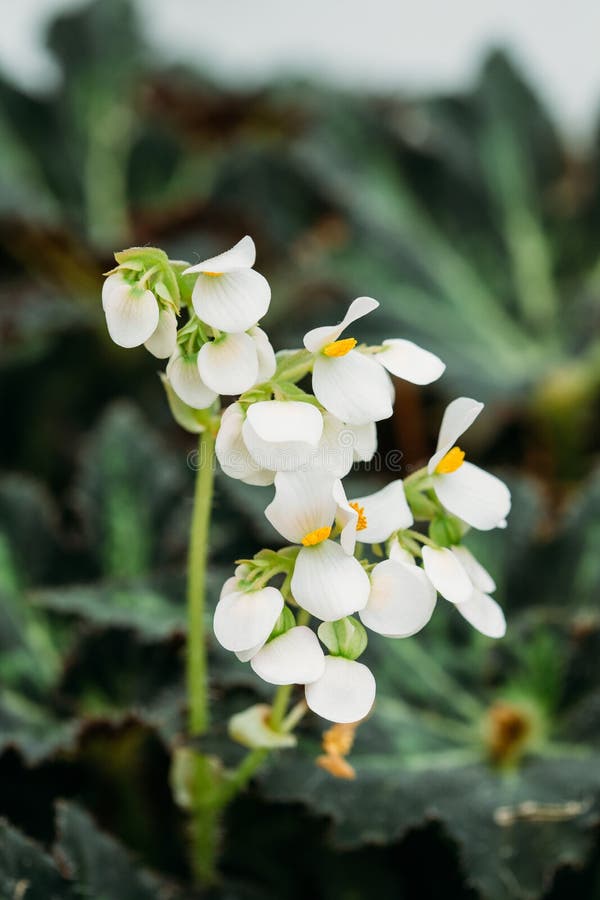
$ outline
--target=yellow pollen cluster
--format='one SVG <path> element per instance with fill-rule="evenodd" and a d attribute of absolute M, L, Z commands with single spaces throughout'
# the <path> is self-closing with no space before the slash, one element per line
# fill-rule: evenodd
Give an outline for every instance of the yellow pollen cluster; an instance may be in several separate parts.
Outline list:
<path fill-rule="evenodd" d="M 355 500 L 349 503 L 350 507 L 354 509 L 358 514 L 358 518 L 356 526 L 356 530 L 359 531 L 363 530 L 367 528 L 367 518 L 364 512 L 364 507 L 360 506 Z"/>
<path fill-rule="evenodd" d="M 214 278 L 219 277 L 224 273 L 218 272 L 203 272 L 202 274 L 209 277 Z"/>
<path fill-rule="evenodd" d="M 301 543 L 305 546 L 314 546 L 326 540 L 329 536 L 331 532 L 331 527 L 322 527 L 316 529 L 313 531 L 306 534 L 302 539 Z"/>
<path fill-rule="evenodd" d="M 329 357 L 342 357 L 349 353 L 356 345 L 357 341 L 353 338 L 348 338 L 346 339 L 338 340 L 328 344 L 324 347 L 322 352 Z"/>
<path fill-rule="evenodd" d="M 464 463 L 465 453 L 457 446 L 455 446 L 442 458 L 435 468 L 435 472 L 438 474 L 449 474 L 455 472 Z"/>
<path fill-rule="evenodd" d="M 356 771 L 344 757 L 350 753 L 354 742 L 356 729 L 359 723 L 349 723 L 347 724 L 335 724 L 323 734 L 322 745 L 324 753 L 316 759 L 316 764 L 335 777 L 350 780 L 356 778 Z"/>

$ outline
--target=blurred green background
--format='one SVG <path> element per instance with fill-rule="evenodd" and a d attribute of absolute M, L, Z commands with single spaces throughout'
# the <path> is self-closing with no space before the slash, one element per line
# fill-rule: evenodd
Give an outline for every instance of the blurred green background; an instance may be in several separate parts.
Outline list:
<path fill-rule="evenodd" d="M 194 441 L 171 421 L 154 360 L 144 351 L 122 351 L 107 339 L 100 302 L 101 273 L 111 267 L 112 251 L 140 243 L 162 246 L 172 258 L 204 259 L 250 232 L 258 246 L 257 267 L 272 284 L 273 300 L 265 325 L 276 348 L 298 346 L 307 328 L 340 318 L 349 299 L 365 293 L 380 299 L 380 313 L 363 322 L 364 340 L 406 335 L 439 354 L 449 366 L 441 382 L 422 390 L 398 381 L 396 414 L 379 429 L 382 450 L 401 449 L 407 472 L 429 456 L 445 403 L 460 393 L 487 402 L 485 414 L 469 434 L 471 457 L 507 478 L 514 498 L 508 530 L 470 536 L 470 545 L 493 573 L 509 623 L 508 636 L 497 644 L 472 631 L 441 602 L 426 632 L 405 641 L 370 640 L 369 654 L 378 680 L 378 701 L 372 718 L 360 728 L 352 758 L 357 781 L 340 783 L 315 766 L 323 723 L 307 718 L 298 748 L 273 757 L 250 791 L 229 810 L 223 836 L 223 883 L 214 896 L 237 900 L 404 898 L 600 898 L 600 552 L 599 400 L 600 396 L 600 138 L 572 148 L 509 55 L 490 52 L 472 88 L 414 98 L 405 92 L 344 89 L 309 80 L 278 78 L 260 87 L 235 86 L 160 59 L 145 43 L 133 9 L 125 0 L 98 1 L 51 23 L 46 40 L 63 76 L 48 92 L 33 94 L 0 77 L 0 393 L 2 414 L 0 523 L 0 895 L 5 900 L 193 898 L 185 852 L 185 820 L 169 789 L 170 760 L 183 730 L 184 567 L 193 475 L 185 461 Z M 218 477 L 211 560 L 212 594 L 230 573 L 232 561 L 276 540 L 262 513 L 269 493 Z M 225 734 L 229 714 L 270 695 L 267 686 L 212 645 L 214 728 L 209 744 L 228 760 L 238 753 Z M 373 490 L 391 474 L 358 472 L 350 476 Z"/>

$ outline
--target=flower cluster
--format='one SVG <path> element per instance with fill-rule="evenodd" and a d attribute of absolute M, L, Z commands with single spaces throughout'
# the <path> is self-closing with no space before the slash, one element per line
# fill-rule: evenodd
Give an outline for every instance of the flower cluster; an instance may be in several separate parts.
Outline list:
<path fill-rule="evenodd" d="M 214 633 L 222 646 L 250 664 L 257 676 L 274 685 L 303 684 L 308 708 L 335 723 L 354 723 L 369 714 L 377 690 L 373 673 L 359 659 L 367 646 L 367 629 L 393 639 L 414 635 L 430 621 L 439 593 L 475 628 L 489 637 L 501 637 L 506 629 L 503 613 L 491 595 L 495 588 L 492 578 L 462 543 L 468 528 L 486 530 L 505 526 L 511 495 L 502 481 L 466 460 L 457 442 L 483 409 L 483 404 L 462 396 L 449 404 L 442 419 L 437 448 L 426 467 L 368 496 L 348 498 L 342 481 L 355 462 L 371 460 L 377 449 L 376 423 L 391 416 L 395 394 L 390 374 L 422 386 L 437 380 L 446 368 L 438 357 L 405 339 L 390 339 L 377 346 L 363 346 L 347 331 L 380 304 L 369 296 L 353 300 L 340 324 L 317 327 L 304 336 L 304 349 L 275 353 L 259 322 L 270 305 L 270 288 L 265 278 L 254 270 L 255 250 L 251 237 L 245 237 L 230 250 L 190 267 L 153 248 L 135 248 L 116 255 L 118 266 L 109 273 L 103 289 L 103 305 L 110 337 L 122 347 L 144 346 L 158 358 L 168 358 L 163 380 L 175 419 L 190 431 L 214 430 L 218 460 L 226 475 L 257 486 L 274 485 L 274 499 L 265 507 L 265 516 L 287 544 L 280 550 L 263 549 L 251 559 L 242 560 L 223 586 L 214 616 Z M 219 395 L 239 398 L 221 410 Z M 311 377 L 312 393 L 298 385 Z"/>

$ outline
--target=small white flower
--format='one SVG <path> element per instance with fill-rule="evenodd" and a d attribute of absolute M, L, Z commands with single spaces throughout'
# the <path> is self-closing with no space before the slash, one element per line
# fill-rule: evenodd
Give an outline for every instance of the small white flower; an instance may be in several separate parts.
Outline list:
<path fill-rule="evenodd" d="M 248 332 L 255 343 L 258 361 L 258 372 L 257 383 L 261 383 L 267 381 L 272 378 L 275 373 L 277 364 L 274 350 L 265 331 L 258 326 L 254 326 Z"/>
<path fill-rule="evenodd" d="M 343 320 L 337 325 L 319 327 L 308 332 L 304 337 L 304 346 L 315 355 L 312 379 L 313 391 L 322 406 L 342 421 L 360 426 L 392 416 L 393 386 L 388 375 L 372 356 L 363 354 L 354 349 L 357 342 L 354 338 L 338 339 L 347 326 L 377 308 L 380 304 L 372 298 L 360 297 L 351 303 Z"/>
<path fill-rule="evenodd" d="M 464 461 L 464 452 L 456 445 L 456 441 L 472 424 L 483 408 L 483 404 L 469 398 L 461 397 L 451 402 L 445 411 L 440 430 L 436 452 L 429 461 L 428 467 L 436 494 L 446 509 L 473 527 L 483 531 L 505 526 L 511 503 L 510 491 L 501 480 L 470 463 Z"/>
<path fill-rule="evenodd" d="M 296 626 L 268 642 L 251 658 L 251 666 L 257 675 L 269 683 L 278 685 L 291 684 L 307 684 L 317 680 L 323 675 L 325 668 L 325 657 L 315 633 L 307 626 Z"/>
<path fill-rule="evenodd" d="M 150 339 L 159 325 L 159 304 L 153 292 L 147 289 L 138 287 L 127 282 L 120 273 L 116 272 L 106 278 L 102 291 L 102 303 L 110 337 L 119 347 L 130 348 L 140 346 Z"/>
<path fill-rule="evenodd" d="M 183 355 L 179 347 L 171 357 L 166 368 L 166 375 L 175 393 L 189 406 L 196 409 L 205 409 L 212 405 L 218 395 L 203 382 L 198 369 L 197 354 L 193 354 L 189 356 Z"/>
<path fill-rule="evenodd" d="M 251 651 L 253 656 L 267 640 L 281 613 L 284 603 L 282 593 L 274 587 L 266 587 L 259 590 L 246 592 L 235 589 L 237 585 L 231 580 L 227 580 L 214 613 L 213 628 L 216 638 L 225 649 L 241 654 Z"/>
<path fill-rule="evenodd" d="M 231 333 L 245 332 L 259 321 L 267 311 L 271 296 L 270 288 L 265 278 L 253 269 L 256 253 L 254 242 L 249 236 L 245 236 L 231 249 L 185 270 L 184 274 L 199 273 L 193 290 L 192 301 L 197 317 L 215 329 Z"/>
<path fill-rule="evenodd" d="M 300 401 L 285 401 L 271 400 L 252 403 L 248 409 L 247 416 L 242 428 L 243 439 L 250 454 L 260 468 L 278 471 L 294 471 L 309 464 L 321 438 L 323 429 L 323 418 L 320 412 L 314 405 Z"/>
<path fill-rule="evenodd" d="M 369 578 L 359 562 L 341 545 L 329 539 L 338 507 L 334 491 L 336 483 L 328 473 L 316 470 L 307 472 L 278 472 L 275 478 L 276 497 L 265 511 L 266 517 L 289 543 L 302 545 L 295 563 L 291 584 L 292 593 L 297 603 L 317 618 L 327 621 L 336 621 L 366 606 L 369 592 Z M 355 532 L 356 513 L 351 509 L 347 525 L 349 535 Z"/>
<path fill-rule="evenodd" d="M 446 366 L 437 356 L 414 343 L 404 339 L 391 339 L 383 341 L 381 351 L 374 356 L 375 360 L 385 367 L 391 374 L 417 385 L 427 385 L 439 379 L 445 370 Z"/>
<path fill-rule="evenodd" d="M 218 394 L 227 395 L 235 395 L 243 393 L 256 383 L 259 369 L 256 344 L 250 335 L 243 333 L 230 333 L 203 344 L 198 353 L 198 370 L 204 383 Z"/>
<path fill-rule="evenodd" d="M 359 612 L 360 619 L 366 627 L 384 636 L 398 638 L 411 636 L 421 630 L 430 620 L 436 604 L 436 591 L 422 569 L 416 566 L 412 558 L 410 563 L 391 558 L 376 565 L 371 573 L 371 589 L 367 606 Z"/>
<path fill-rule="evenodd" d="M 351 425 L 342 422 L 326 410 L 323 414 L 323 432 L 317 448 L 306 465 L 312 468 L 321 468 L 328 471 L 337 478 L 341 478 L 347 475 L 355 461 L 369 461 L 373 456 L 377 448 L 377 436 L 375 424 L 371 423 L 361 426 Z"/>
<path fill-rule="evenodd" d="M 488 637 L 499 638 L 506 633 L 506 621 L 501 608 L 495 600 L 489 596 L 489 592 L 495 590 L 495 584 L 489 573 L 475 558 L 465 546 L 439 549 L 423 547 L 423 564 L 425 573 L 433 585 L 440 594 L 455 605 L 460 614 L 475 628 Z"/>
<path fill-rule="evenodd" d="M 356 528 L 358 540 L 363 543 L 372 544 L 378 544 L 388 539 L 396 530 L 409 528 L 413 523 L 413 516 L 406 500 L 402 479 L 397 479 L 373 494 L 350 501 L 350 505 L 356 510 L 358 517 Z"/>
<path fill-rule="evenodd" d="M 349 723 L 358 721 L 368 715 L 373 705 L 376 692 L 375 679 L 367 666 L 357 661 L 335 656 L 326 656 L 324 674 L 318 680 L 306 685 L 305 691 L 306 701 L 311 710 L 325 719 L 338 723 Z"/>
<path fill-rule="evenodd" d="M 244 481 L 249 484 L 261 486 L 272 484 L 274 479 L 274 471 L 261 468 L 249 452 L 243 439 L 242 432 L 245 416 L 242 406 L 236 402 L 229 406 L 223 413 L 219 430 L 217 435 L 215 449 L 217 458 L 225 474 L 232 478 Z"/>

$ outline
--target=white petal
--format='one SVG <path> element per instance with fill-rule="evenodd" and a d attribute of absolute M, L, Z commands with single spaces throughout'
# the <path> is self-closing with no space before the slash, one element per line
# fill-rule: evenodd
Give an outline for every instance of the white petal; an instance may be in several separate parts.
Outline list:
<path fill-rule="evenodd" d="M 231 478 L 242 480 L 247 483 L 259 485 L 272 484 L 274 477 L 274 473 L 260 468 L 248 451 L 242 437 L 242 426 L 245 418 L 242 408 L 239 403 L 234 403 L 224 411 L 216 441 L 216 455 L 223 471 Z"/>
<path fill-rule="evenodd" d="M 473 423 L 483 408 L 484 404 L 469 398 L 461 397 L 451 402 L 445 410 L 440 429 L 436 451 L 430 460 L 428 466 L 429 473 L 433 473 L 437 465 L 446 454 L 456 443 L 458 439 Z"/>
<path fill-rule="evenodd" d="M 349 723 L 358 721 L 368 714 L 374 702 L 376 691 L 376 683 L 371 671 L 362 663 L 340 657 L 327 656 L 325 660 L 325 670 L 323 676 L 317 681 L 306 686 L 305 691 L 307 705 L 312 711 L 328 720 L 339 723 Z"/>
<path fill-rule="evenodd" d="M 357 533 L 356 528 L 358 521 L 358 513 L 354 508 L 350 506 L 343 487 L 342 482 L 338 480 L 334 483 L 333 490 L 333 494 L 337 504 L 336 515 L 336 521 L 341 528 L 340 543 L 345 552 L 350 555 L 354 554 Z"/>
<path fill-rule="evenodd" d="M 488 637 L 495 638 L 502 638 L 506 631 L 506 622 L 503 611 L 496 601 L 482 592 L 474 591 L 469 600 L 456 607 L 463 617 L 477 630 Z"/>
<path fill-rule="evenodd" d="M 349 472 L 353 463 L 353 448 L 354 438 L 347 426 L 334 416 L 325 411 L 322 416 L 323 422 L 323 431 L 317 448 L 306 461 L 306 466 L 312 468 L 320 468 L 328 471 L 336 477 L 341 478 Z"/>
<path fill-rule="evenodd" d="M 452 547 L 452 551 L 459 560 L 469 576 L 474 587 L 480 591 L 487 594 L 496 590 L 496 585 L 492 577 L 489 573 L 473 555 L 467 547 L 461 545 Z"/>
<path fill-rule="evenodd" d="M 255 343 L 250 336 L 244 333 L 227 334 L 217 340 L 205 343 L 198 352 L 198 366 L 201 378 L 216 393 L 226 395 L 240 394 L 255 384 L 258 376 L 258 361 Z"/>
<path fill-rule="evenodd" d="M 359 426 L 355 425 L 354 426 L 348 425 L 347 427 L 354 437 L 353 450 L 353 457 L 355 461 L 369 462 L 375 454 L 378 445 L 377 436 L 377 430 L 374 422 L 368 422 L 367 424 Z"/>
<path fill-rule="evenodd" d="M 246 235 L 236 244 L 230 249 L 218 255 L 186 269 L 183 273 L 184 275 L 196 272 L 202 272 L 223 273 L 233 271 L 239 269 L 252 268 L 255 262 L 256 254 L 255 244 L 250 236 Z"/>
<path fill-rule="evenodd" d="M 199 373 L 197 363 L 197 355 L 184 357 L 177 351 L 169 361 L 166 370 L 166 374 L 171 385 L 176 394 L 186 403 L 193 408 L 202 409 L 210 407 L 218 395 L 204 384 Z"/>
<path fill-rule="evenodd" d="M 310 352 L 318 352 L 328 344 L 336 341 L 347 326 L 376 309 L 379 305 L 378 301 L 368 297 L 359 297 L 351 303 L 343 319 L 339 324 L 322 326 L 314 329 L 305 334 L 304 339 L 304 345 Z"/>
<path fill-rule="evenodd" d="M 266 640 L 271 632 L 283 608 L 283 597 L 278 589 L 266 587 L 260 590 L 251 592 L 232 591 L 221 596 L 214 613 L 213 626 L 215 635 L 220 644 L 226 649 L 237 652 L 247 651 Z"/>
<path fill-rule="evenodd" d="M 315 681 L 323 675 L 325 667 L 325 657 L 315 633 L 307 626 L 297 626 L 268 642 L 251 661 L 251 666 L 255 673 L 268 683 L 279 685 L 290 684 L 306 684 Z"/>
<path fill-rule="evenodd" d="M 501 480 L 471 463 L 465 462 L 453 473 L 434 476 L 434 489 L 439 500 L 448 511 L 479 530 L 488 530 L 498 527 L 503 527 L 511 506 L 511 497 L 509 489 Z"/>
<path fill-rule="evenodd" d="M 275 374 L 277 364 L 274 350 L 265 331 L 256 325 L 248 332 L 255 343 L 257 353 L 259 369 L 257 381 L 260 383 L 267 381 Z"/>
<path fill-rule="evenodd" d="M 473 589 L 470 578 L 458 559 L 449 548 L 434 549 L 425 545 L 422 549 L 423 566 L 425 573 L 435 588 L 444 598 L 453 603 L 458 604 L 468 601 Z"/>
<path fill-rule="evenodd" d="M 125 348 L 131 348 L 139 346 L 149 339 L 155 331 L 159 322 L 159 306 L 154 294 L 148 290 L 140 290 L 123 282 L 119 286 L 115 281 L 103 296 L 103 303 L 107 326 L 111 339 L 118 345 Z"/>
<path fill-rule="evenodd" d="M 268 520 L 284 538 L 292 543 L 301 543 L 303 537 L 317 529 L 332 526 L 337 505 L 333 495 L 334 480 L 328 472 L 316 471 L 278 472 L 275 478 L 275 497 L 265 510 L 265 515 Z"/>
<path fill-rule="evenodd" d="M 161 309 L 159 315 L 159 320 L 158 325 L 151 337 L 145 342 L 145 346 L 148 351 L 158 359 L 164 359 L 169 357 L 175 352 L 177 344 L 177 319 L 174 313 L 171 309 Z"/>
<path fill-rule="evenodd" d="M 358 498 L 355 502 L 364 509 L 364 513 L 367 521 L 367 527 L 357 533 L 357 539 L 361 542 L 373 544 L 382 542 L 397 530 L 410 527 L 413 523 L 413 517 L 405 497 L 403 481 L 399 479 L 392 482 L 379 491 L 369 496 Z"/>
<path fill-rule="evenodd" d="M 403 563 L 407 565 L 416 566 L 416 562 L 413 556 L 405 549 L 401 546 L 398 540 L 394 540 L 389 549 L 389 558 L 392 560 Z"/>
<path fill-rule="evenodd" d="M 312 381 L 314 394 L 322 405 L 340 420 L 355 425 L 362 425 L 390 417 L 393 411 L 390 390 L 391 381 L 384 369 L 371 358 L 353 350 L 344 356 L 339 358 L 322 356 L 315 357 Z"/>
<path fill-rule="evenodd" d="M 265 644 L 265 641 L 261 641 L 261 642 L 248 650 L 236 652 L 236 656 L 238 660 L 244 663 L 248 662 L 262 649 Z"/>
<path fill-rule="evenodd" d="M 358 561 L 352 556 L 347 555 L 341 546 L 333 541 L 328 540 L 312 547 L 303 547 L 297 558 L 291 583 L 292 594 L 299 605 L 317 618 L 326 621 L 334 621 L 360 610 L 366 605 L 370 588 L 368 576 Z"/>
<path fill-rule="evenodd" d="M 273 401 L 254 402 L 249 408 L 246 421 L 243 427 L 244 440 L 249 451 L 261 468 L 278 471 L 293 471 L 310 465 L 323 430 L 323 417 L 317 408 L 311 404 L 295 401 Z"/>
<path fill-rule="evenodd" d="M 193 290 L 192 301 L 196 313 L 201 320 L 212 327 L 226 332 L 237 333 L 246 331 L 257 323 L 266 313 L 270 303 L 271 293 L 269 285 L 264 277 L 252 269 L 239 269 L 216 276 L 205 275 L 200 273 Z"/>
<path fill-rule="evenodd" d="M 106 277 L 102 287 L 102 306 L 104 311 L 106 311 L 106 303 L 110 295 L 114 293 L 120 293 L 125 287 L 128 291 L 129 287 L 120 272 L 116 272 Z"/>
<path fill-rule="evenodd" d="M 439 357 L 410 341 L 402 339 L 390 339 L 383 342 L 383 350 L 373 357 L 388 370 L 391 374 L 415 384 L 426 385 L 436 381 L 443 373 L 446 367 Z"/>
<path fill-rule="evenodd" d="M 411 636 L 419 631 L 429 622 L 436 604 L 436 591 L 421 568 L 390 559 L 376 565 L 371 574 L 371 590 L 367 605 L 359 614 L 361 620 L 366 627 L 385 636 L 398 638 Z"/>

